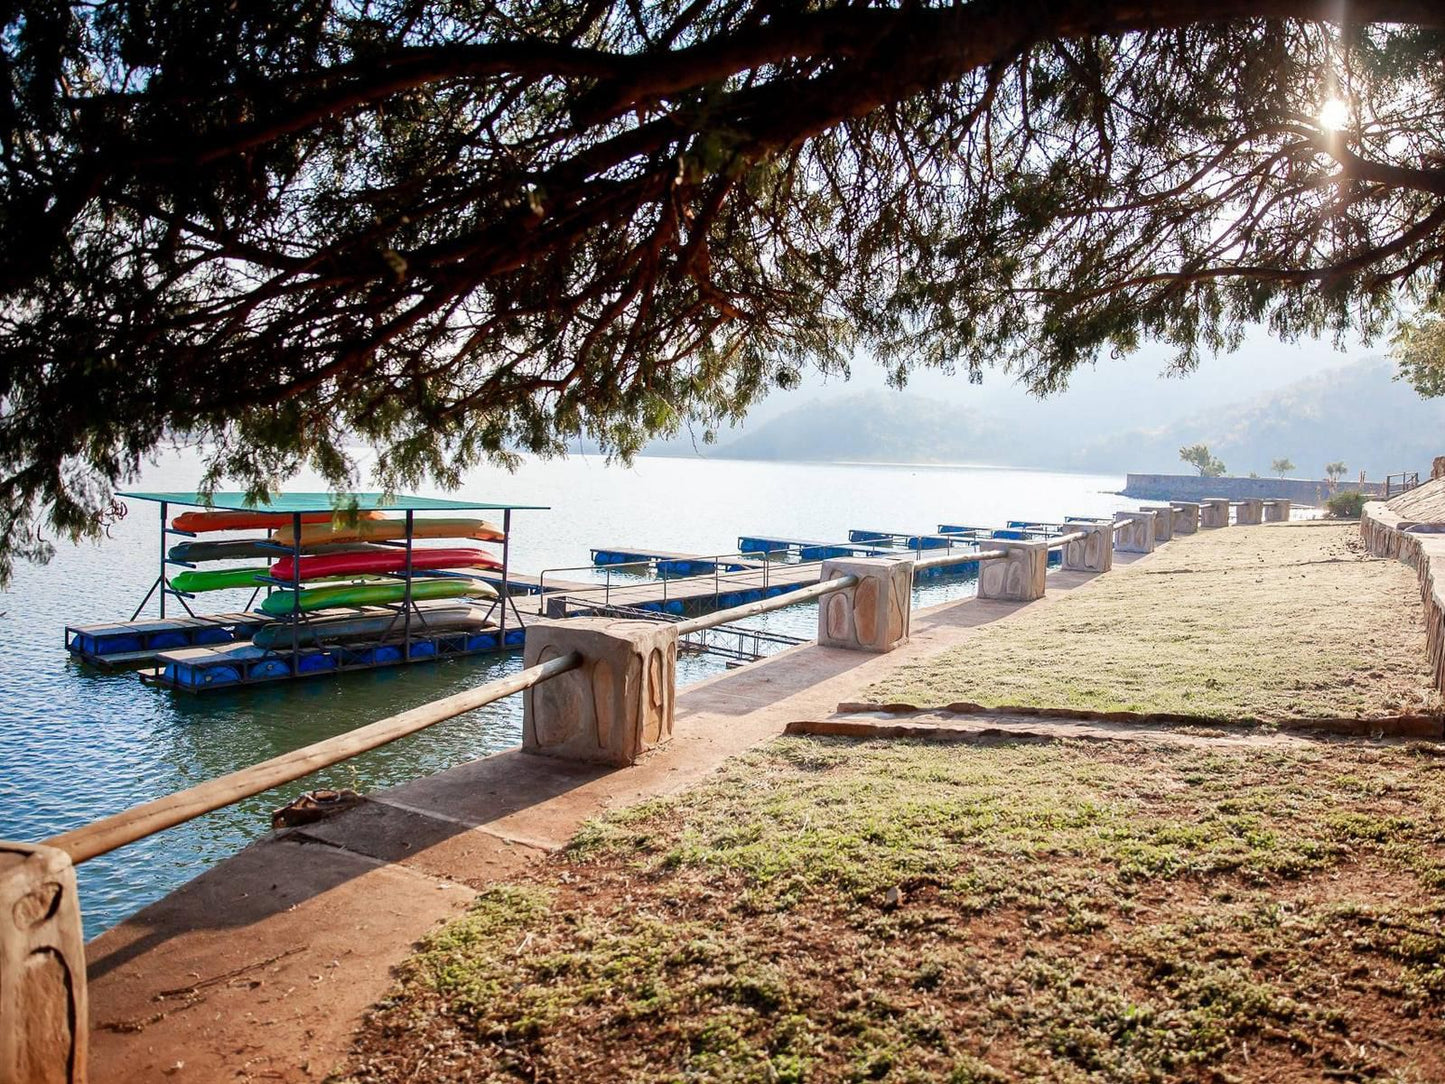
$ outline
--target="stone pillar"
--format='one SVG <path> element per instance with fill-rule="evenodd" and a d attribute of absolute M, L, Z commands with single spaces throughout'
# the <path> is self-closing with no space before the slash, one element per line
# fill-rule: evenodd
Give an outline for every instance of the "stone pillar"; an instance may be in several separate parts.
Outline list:
<path fill-rule="evenodd" d="M 1042 598 L 1045 592 L 1048 553 L 1047 542 L 1042 540 L 1034 541 L 992 540 L 985 545 L 991 549 L 1002 549 L 1007 555 L 1003 558 L 980 562 L 978 598 L 1014 601 L 1030 601 Z"/>
<path fill-rule="evenodd" d="M 84 1084 L 86 1077 L 88 1022 L 84 944 L 74 871 L 67 853 L 50 847 L 0 841 L 0 1084 Z"/>
<path fill-rule="evenodd" d="M 1236 525 L 1256 525 L 1262 522 L 1264 500 L 1255 498 L 1248 498 L 1239 501 L 1236 516 Z"/>
<path fill-rule="evenodd" d="M 1173 521 L 1172 533 L 1178 535 L 1186 535 L 1196 533 L 1200 526 L 1201 512 L 1201 505 L 1197 502 L 1177 501 L 1171 503 L 1171 507 L 1175 510 L 1176 514 Z"/>
<path fill-rule="evenodd" d="M 1277 499 L 1264 502 L 1263 518 L 1265 522 L 1286 522 L 1290 519 L 1291 503 L 1289 499 Z"/>
<path fill-rule="evenodd" d="M 1154 551 L 1156 544 L 1154 529 L 1156 518 L 1155 513 L 1144 511 L 1137 512 L 1119 512 L 1115 514 L 1116 526 L 1121 523 L 1126 525 L 1115 532 L 1115 547 L 1119 552 L 1140 553 L 1149 553 Z"/>
<path fill-rule="evenodd" d="M 538 620 L 528 624 L 523 663 L 527 668 L 575 651 L 584 659 L 581 667 L 546 681 L 524 692 L 523 746 L 526 751 L 580 761 L 622 766 L 632 764 L 641 754 L 672 739 L 676 677 L 677 630 L 670 622 L 600 618 L 574 618 L 560 621 Z"/>
<path fill-rule="evenodd" d="M 1113 524 L 1108 522 L 1074 522 L 1065 525 L 1066 533 L 1083 533 L 1085 538 L 1066 544 L 1063 551 L 1063 569 L 1091 572 L 1106 572 L 1111 570 L 1113 562 Z"/>
<path fill-rule="evenodd" d="M 818 624 L 819 645 L 882 653 L 889 651 L 906 642 L 909 636 L 911 617 L 911 593 L 914 565 L 913 559 L 837 558 L 823 562 L 820 580 L 825 581 L 848 575 L 857 576 L 860 582 L 854 587 L 826 595 L 819 599 Z"/>
<path fill-rule="evenodd" d="M 1227 498 L 1210 498 L 1201 502 L 1202 508 L 1200 526 L 1205 529 L 1215 529 L 1229 526 L 1230 502 Z"/>
<path fill-rule="evenodd" d="M 1177 513 L 1171 506 L 1146 506 L 1141 510 L 1155 513 L 1155 538 L 1156 544 L 1168 541 L 1172 538 L 1173 526 Z"/>

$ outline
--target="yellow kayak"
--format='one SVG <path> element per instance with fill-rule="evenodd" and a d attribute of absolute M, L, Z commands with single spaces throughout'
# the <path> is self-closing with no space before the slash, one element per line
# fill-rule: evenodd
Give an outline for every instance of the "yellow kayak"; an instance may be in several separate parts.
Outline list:
<path fill-rule="evenodd" d="M 301 546 L 306 547 L 328 543 L 347 542 L 394 541 L 406 539 L 405 519 L 388 518 L 344 523 L 303 524 L 301 531 Z M 413 539 L 468 538 L 483 541 L 502 541 L 505 535 L 497 526 L 477 518 L 449 517 L 416 517 L 413 527 Z M 271 541 L 285 545 L 294 545 L 293 528 L 288 525 L 277 530 Z"/>

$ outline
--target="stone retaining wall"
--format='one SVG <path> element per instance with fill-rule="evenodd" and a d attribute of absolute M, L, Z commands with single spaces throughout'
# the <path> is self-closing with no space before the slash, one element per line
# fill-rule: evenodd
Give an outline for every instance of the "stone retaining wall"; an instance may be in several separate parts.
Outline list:
<path fill-rule="evenodd" d="M 1367 502 L 1361 518 L 1361 536 L 1370 552 L 1377 556 L 1400 560 L 1417 570 L 1427 626 L 1427 650 L 1436 689 L 1445 693 L 1445 596 L 1445 533 L 1418 533 L 1401 529 L 1407 522 L 1397 515 L 1383 502 Z"/>
<path fill-rule="evenodd" d="M 1231 500 L 1285 498 L 1298 505 L 1320 505 L 1331 493 L 1330 482 L 1323 480 L 1202 476 L 1128 473 L 1121 495 L 1142 500 L 1197 500 L 1214 497 L 1227 497 Z M 1371 497 L 1383 496 L 1384 482 L 1367 482 L 1362 485 L 1355 479 L 1345 478 L 1338 483 L 1338 491 L 1360 491 Z"/>

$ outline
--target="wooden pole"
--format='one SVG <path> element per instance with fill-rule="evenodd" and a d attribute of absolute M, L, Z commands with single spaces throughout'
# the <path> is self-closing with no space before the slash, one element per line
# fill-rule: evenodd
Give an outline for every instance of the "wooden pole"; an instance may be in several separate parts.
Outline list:
<path fill-rule="evenodd" d="M 86 1077 L 88 1022 L 84 944 L 74 871 L 69 857 L 62 851 L 45 846 L 0 841 L 0 1084 L 84 1084 Z"/>
<path fill-rule="evenodd" d="M 814 598 L 856 586 L 859 581 L 856 576 L 843 576 L 760 601 L 712 613 L 677 623 L 676 628 L 679 636 L 723 624 L 746 617 L 781 609 Z"/>
<path fill-rule="evenodd" d="M 948 553 L 937 557 L 927 558 L 915 562 L 915 570 L 926 569 L 992 560 L 1003 559 L 1008 555 L 1004 549 L 990 549 L 956 554 Z"/>
<path fill-rule="evenodd" d="M 332 765 L 533 686 L 582 665 L 582 657 L 571 652 L 508 678 L 446 697 L 198 785 L 134 807 L 46 841 L 46 846 L 62 850 L 77 864 L 202 815 Z"/>

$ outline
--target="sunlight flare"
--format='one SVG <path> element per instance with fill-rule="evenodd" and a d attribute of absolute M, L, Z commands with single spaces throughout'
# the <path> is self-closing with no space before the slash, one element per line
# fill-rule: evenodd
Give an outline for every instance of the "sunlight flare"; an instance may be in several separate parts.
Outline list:
<path fill-rule="evenodd" d="M 1337 131 L 1347 126 L 1350 118 L 1350 107 L 1348 102 L 1339 98 L 1331 98 L 1321 105 L 1318 115 L 1318 120 L 1321 127 L 1330 131 Z"/>

